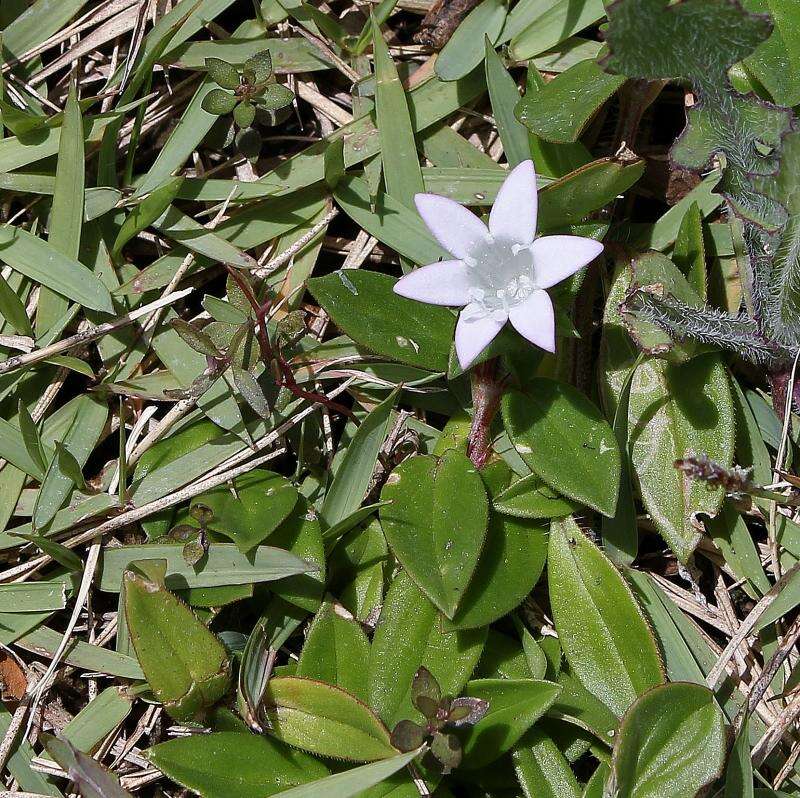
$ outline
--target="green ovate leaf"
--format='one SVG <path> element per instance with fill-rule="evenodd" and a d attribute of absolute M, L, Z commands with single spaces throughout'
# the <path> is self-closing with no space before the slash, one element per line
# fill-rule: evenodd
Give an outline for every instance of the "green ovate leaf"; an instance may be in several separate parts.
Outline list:
<path fill-rule="evenodd" d="M 209 77 L 222 88 L 234 90 L 240 86 L 239 71 L 231 64 L 219 58 L 213 57 L 209 57 L 205 59 L 205 64 Z"/>
<path fill-rule="evenodd" d="M 146 753 L 148 760 L 173 780 L 206 798 L 251 798 L 255 796 L 269 796 L 292 787 L 324 778 L 329 772 L 325 765 L 314 757 L 285 745 L 272 737 L 232 731 L 175 738 L 150 748 Z"/>
<path fill-rule="evenodd" d="M 551 523 L 548 559 L 548 580 L 552 613 L 563 651 L 572 670 L 591 694 L 598 698 L 620 718 L 639 695 L 664 681 L 663 667 L 653 635 L 631 591 L 617 570 L 598 548 L 588 540 L 571 518 Z"/>
<path fill-rule="evenodd" d="M 277 677 L 269 681 L 264 697 L 264 711 L 270 725 L 270 733 L 289 745 L 323 756 L 363 762 L 389 758 L 398 752 L 391 745 L 388 731 L 375 714 L 355 697 L 341 689 L 316 680 L 294 677 Z"/>
<path fill-rule="evenodd" d="M 252 125 L 256 114 L 255 107 L 249 102 L 240 102 L 234 109 L 233 115 L 234 121 L 239 128 L 246 128 Z"/>
<path fill-rule="evenodd" d="M 129 635 L 139 662 L 153 692 L 169 714 L 179 722 L 190 721 L 198 717 L 224 696 L 230 685 L 230 664 L 224 648 L 214 635 L 198 620 L 187 606 L 157 581 L 132 571 L 124 571 L 124 609 Z"/>
<path fill-rule="evenodd" d="M 499 513 L 520 518 L 541 519 L 556 518 L 568 515 L 580 507 L 580 503 L 567 499 L 548 485 L 536 474 L 530 474 L 514 481 L 498 493 L 493 500 L 493 508 Z"/>
<path fill-rule="evenodd" d="M 269 84 L 258 97 L 254 98 L 254 102 L 260 107 L 266 110 L 271 111 L 278 110 L 292 103 L 294 99 L 294 95 L 291 90 L 281 84 Z"/>
<path fill-rule="evenodd" d="M 358 622 L 340 613 L 341 609 L 330 602 L 323 602 L 310 628 L 297 665 L 297 676 L 318 680 L 339 687 L 365 702 L 368 697 L 368 668 L 371 645 Z"/>
<path fill-rule="evenodd" d="M 358 344 L 379 354 L 400 362 L 430 370 L 446 372 L 455 326 L 455 317 L 448 309 L 406 299 L 393 293 L 395 279 L 381 274 L 359 270 L 348 270 L 309 280 L 310 290 L 338 327 Z"/>
<path fill-rule="evenodd" d="M 421 722 L 423 717 L 412 705 L 412 683 L 419 668 L 424 667 L 431 673 L 446 694 L 458 695 L 472 673 L 482 653 L 487 632 L 485 628 L 455 631 L 445 629 L 440 614 L 404 571 L 400 571 L 394 579 L 387 593 L 371 646 L 369 669 L 369 703 L 391 729 L 403 718 Z"/>
<path fill-rule="evenodd" d="M 547 545 L 546 526 L 539 522 L 505 516 L 492 512 L 490 516 L 484 545 L 475 571 L 452 622 L 455 628 L 474 628 L 487 625 L 499 619 L 518 606 L 533 588 L 542 573 L 546 557 Z"/>
<path fill-rule="evenodd" d="M 192 500 L 192 506 L 204 505 L 212 510 L 213 516 L 208 523 L 208 527 L 232 540 L 244 554 L 268 538 L 290 514 L 298 501 L 298 492 L 286 478 L 267 470 L 258 469 L 237 478 L 231 485 L 224 484 Z"/>
<path fill-rule="evenodd" d="M 237 96 L 221 88 L 212 89 L 212 90 L 205 95 L 202 102 L 202 107 L 204 111 L 217 116 L 227 114 L 234 110 L 238 102 Z"/>
<path fill-rule="evenodd" d="M 581 134 L 597 111 L 625 82 L 625 77 L 605 74 L 592 59 L 577 64 L 545 84 L 539 91 L 526 95 L 516 106 L 516 117 L 532 132 L 546 141 L 557 143 L 569 143 L 577 141 Z"/>
<path fill-rule="evenodd" d="M 629 401 L 628 444 L 641 498 L 655 525 L 680 560 L 685 562 L 699 542 L 700 534 L 693 522 L 698 513 L 716 514 L 725 494 L 722 489 L 709 490 L 707 485 L 690 479 L 674 468 L 674 461 L 691 454 L 704 453 L 727 468 L 732 465 L 735 439 L 735 410 L 727 370 L 718 356 L 707 353 L 682 364 L 674 364 L 651 358 L 639 365 L 632 378 Z M 622 323 L 619 308 L 631 279 L 631 270 L 626 266 L 615 278 L 606 305 L 602 354 L 604 365 L 602 374 L 605 404 L 613 411 L 625 380 L 634 364 L 638 353 Z"/>
<path fill-rule="evenodd" d="M 489 709 L 485 716 L 473 726 L 465 728 L 460 734 L 463 744 L 463 768 L 468 769 L 480 768 L 492 762 L 512 747 L 519 739 L 550 707 L 559 695 L 561 688 L 552 682 L 529 679 L 480 679 L 469 682 L 464 692 L 466 696 L 483 699 L 489 703 Z"/>
<path fill-rule="evenodd" d="M 615 744 L 613 758 L 613 775 L 619 794 L 639 798 L 683 798 L 695 795 L 719 776 L 725 761 L 727 745 L 724 719 L 711 691 L 704 686 L 688 683 L 672 683 L 657 687 L 644 695 L 632 706 L 624 718 Z"/>
<path fill-rule="evenodd" d="M 380 498 L 387 503 L 380 510 L 381 523 L 390 548 L 416 584 L 447 617 L 453 618 L 476 567 L 486 533 L 488 517 L 488 502 L 483 482 L 478 472 L 466 456 L 455 450 L 449 450 L 440 458 L 429 456 L 416 456 L 405 461 L 389 476 Z"/>
<path fill-rule="evenodd" d="M 256 53 L 248 58 L 243 65 L 243 72 L 248 73 L 252 73 L 255 83 L 259 84 L 265 82 L 271 77 L 273 70 L 273 65 L 270 50 L 266 49 Z"/>
<path fill-rule="evenodd" d="M 621 472 L 621 460 L 618 445 L 612 429 L 599 411 L 585 396 L 569 385 L 545 378 L 536 378 L 528 382 L 528 393 L 513 391 L 504 395 L 502 408 L 504 424 L 514 446 L 527 465 L 546 482 L 561 493 L 609 516 L 615 511 Z"/>

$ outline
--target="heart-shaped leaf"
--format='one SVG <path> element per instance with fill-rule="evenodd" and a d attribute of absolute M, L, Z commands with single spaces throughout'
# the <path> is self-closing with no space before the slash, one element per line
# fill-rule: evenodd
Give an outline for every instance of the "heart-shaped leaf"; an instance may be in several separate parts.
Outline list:
<path fill-rule="evenodd" d="M 600 550 L 586 538 L 573 520 L 569 519 L 551 524 L 548 558 L 548 579 L 552 612 L 563 650 L 572 670 L 590 692 L 606 704 L 618 717 L 622 716 L 639 695 L 664 681 L 663 666 L 651 631 L 631 591 L 620 574 Z"/>
<path fill-rule="evenodd" d="M 205 505 L 214 512 L 208 527 L 231 539 L 243 553 L 248 552 L 267 538 L 287 518 L 297 502 L 298 494 L 295 488 L 283 477 L 267 470 L 257 469 L 234 480 L 233 487 L 225 484 L 195 498 L 191 506 Z"/>
<path fill-rule="evenodd" d="M 324 778 L 330 772 L 318 759 L 284 745 L 273 737 L 228 731 L 173 738 L 146 751 L 147 759 L 174 781 L 206 798 L 252 798 L 256 796 L 268 796 L 294 786 Z"/>
<path fill-rule="evenodd" d="M 691 683 L 670 683 L 655 688 L 643 695 L 630 709 L 623 720 L 613 753 L 613 774 L 616 781 L 617 794 L 639 798 L 682 798 L 695 795 L 719 776 L 725 762 L 727 743 L 724 719 L 712 692 L 704 686 Z"/>
<path fill-rule="evenodd" d="M 449 450 L 440 458 L 429 456 L 417 456 L 404 461 L 390 476 L 381 494 L 382 501 L 389 502 L 380 509 L 380 518 L 388 544 L 399 561 L 418 586 L 447 617 L 453 618 L 477 564 L 487 528 L 488 502 L 484 485 L 479 473 L 465 455 L 455 450 Z"/>
<path fill-rule="evenodd" d="M 546 378 L 530 380 L 527 393 L 512 391 L 503 398 L 503 421 L 513 444 L 528 466 L 556 490 L 606 515 L 612 515 L 615 509 L 621 473 L 621 460 L 618 445 L 612 429 L 595 405 L 572 386 Z"/>
<path fill-rule="evenodd" d="M 341 689 L 315 680 L 296 677 L 278 677 L 270 680 L 264 695 L 264 708 L 271 733 L 288 744 L 323 756 L 362 762 L 388 758 L 398 753 L 391 744 L 388 730 L 371 710 L 352 695 Z"/>

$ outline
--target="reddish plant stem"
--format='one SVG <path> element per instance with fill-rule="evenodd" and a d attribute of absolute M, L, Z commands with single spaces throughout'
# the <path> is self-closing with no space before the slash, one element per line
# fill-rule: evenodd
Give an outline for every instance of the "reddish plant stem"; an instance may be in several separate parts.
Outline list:
<path fill-rule="evenodd" d="M 471 375 L 471 382 L 473 405 L 473 419 L 470 431 L 467 453 L 476 468 L 481 469 L 486 465 L 492 453 L 490 427 L 499 407 L 504 387 L 504 380 L 498 380 L 497 373 L 498 361 L 496 357 L 474 366 Z"/>
<path fill-rule="evenodd" d="M 351 417 L 352 413 L 349 409 L 320 393 L 303 389 L 297 383 L 290 365 L 283 357 L 278 347 L 273 347 L 269 337 L 267 326 L 267 317 L 272 303 L 268 300 L 262 303 L 257 298 L 248 282 L 232 266 L 226 266 L 227 270 L 244 294 L 251 306 L 256 317 L 257 329 L 257 337 L 262 359 L 268 369 L 273 370 L 275 380 L 279 387 L 285 387 L 294 395 L 312 402 L 317 402 L 322 404 L 332 411 Z M 277 374 L 273 369 L 273 363 L 277 370 Z"/>

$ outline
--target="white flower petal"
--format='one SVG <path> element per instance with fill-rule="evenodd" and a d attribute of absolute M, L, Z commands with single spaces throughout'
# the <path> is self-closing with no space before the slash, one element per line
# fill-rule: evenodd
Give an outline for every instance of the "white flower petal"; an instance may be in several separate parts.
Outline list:
<path fill-rule="evenodd" d="M 404 297 L 435 305 L 460 306 L 468 304 L 470 300 L 469 293 L 470 283 L 467 266 L 461 260 L 451 260 L 432 264 L 415 269 L 401 278 L 394 286 L 394 293 Z"/>
<path fill-rule="evenodd" d="M 562 281 L 589 263 L 603 251 L 602 243 L 589 238 L 567 235 L 554 235 L 540 238 L 533 243 L 532 250 L 536 285 L 540 288 L 548 288 Z"/>
<path fill-rule="evenodd" d="M 455 343 L 457 356 L 462 369 L 466 369 L 496 336 L 505 324 L 506 317 L 499 318 L 485 313 L 482 307 L 472 302 L 463 309 L 459 316 L 455 332 Z"/>
<path fill-rule="evenodd" d="M 523 302 L 511 308 L 509 314 L 509 319 L 514 328 L 525 338 L 536 345 L 549 352 L 555 352 L 555 326 L 553 305 L 551 299 L 544 290 L 536 290 Z"/>
<path fill-rule="evenodd" d="M 538 203 L 536 177 L 533 161 L 528 160 L 521 163 L 512 170 L 500 188 L 490 213 L 489 228 L 493 236 L 510 239 L 519 244 L 529 244 L 533 241 L 536 229 Z"/>
<path fill-rule="evenodd" d="M 415 194 L 415 202 L 417 209 L 426 225 L 441 245 L 456 258 L 462 259 L 468 256 L 476 244 L 487 240 L 489 236 L 488 230 L 482 221 L 465 207 L 448 198 L 432 194 Z"/>

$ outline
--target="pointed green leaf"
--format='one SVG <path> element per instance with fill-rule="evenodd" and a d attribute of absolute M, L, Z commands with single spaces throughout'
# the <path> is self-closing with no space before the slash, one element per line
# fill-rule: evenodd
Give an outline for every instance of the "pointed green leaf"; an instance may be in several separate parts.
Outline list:
<path fill-rule="evenodd" d="M 464 751 L 463 768 L 469 770 L 483 767 L 496 759 L 512 747 L 519 739 L 549 708 L 562 690 L 556 683 L 530 679 L 481 679 L 468 682 L 464 695 L 488 701 L 489 711 L 475 726 L 465 728 L 459 735 L 463 741 Z"/>
<path fill-rule="evenodd" d="M 260 95 L 253 100 L 261 108 L 268 111 L 275 111 L 290 105 L 294 100 L 294 94 L 289 88 L 281 84 L 273 83 L 267 86 Z"/>
<path fill-rule="evenodd" d="M 164 212 L 174 200 L 183 181 L 182 176 L 171 180 L 161 185 L 142 199 L 138 203 L 131 211 L 120 228 L 112 248 L 114 253 L 119 253 L 126 243 L 155 222 Z"/>
<path fill-rule="evenodd" d="M 85 165 L 83 122 L 74 81 L 71 82 L 62 122 L 54 189 L 48 226 L 48 243 L 67 257 L 78 261 L 84 212 Z M 47 291 L 40 294 L 36 315 L 37 331 L 43 333 L 59 320 L 67 310 L 68 302 L 63 296 Z"/>
<path fill-rule="evenodd" d="M 534 728 L 519 741 L 512 754 L 515 772 L 525 794 L 542 798 L 581 798 L 580 786 L 564 754 L 559 746 L 545 730 Z"/>
<path fill-rule="evenodd" d="M 514 447 L 529 467 L 550 485 L 561 493 L 607 515 L 613 514 L 616 505 L 621 472 L 621 459 L 617 442 L 612 429 L 599 411 L 586 396 L 567 384 L 544 378 L 536 378 L 528 382 L 528 392 L 509 391 L 503 398 L 503 420 Z M 570 462 L 570 469 L 562 467 L 565 462 Z"/>
<path fill-rule="evenodd" d="M 248 58 L 243 65 L 243 71 L 252 73 L 256 83 L 263 83 L 269 79 L 273 71 L 272 58 L 269 50 L 265 49 L 256 53 Z"/>
<path fill-rule="evenodd" d="M 238 70 L 231 64 L 219 58 L 213 57 L 206 57 L 205 64 L 209 77 L 219 86 L 224 89 L 235 89 L 239 87 L 240 83 Z"/>
<path fill-rule="evenodd" d="M 449 450 L 440 458 L 419 455 L 405 461 L 389 476 L 380 498 L 389 503 L 380 509 L 380 518 L 387 541 L 394 554 L 417 585 L 444 614 L 453 619 L 476 566 L 486 533 L 488 517 L 488 502 L 482 478 L 466 456 L 455 450 Z"/>
<path fill-rule="evenodd" d="M 475 571 L 452 622 L 454 628 L 474 628 L 490 624 L 512 611 L 530 593 L 540 576 L 545 563 L 547 548 L 547 527 L 540 522 L 504 516 L 493 512 L 490 516 L 485 542 Z"/>
<path fill-rule="evenodd" d="M 517 118 L 533 133 L 547 141 L 558 143 L 569 143 L 577 141 L 581 134 L 600 107 L 626 82 L 624 77 L 604 73 L 592 59 L 577 64 L 548 82 L 537 92 L 522 99 L 517 106 Z"/>
<path fill-rule="evenodd" d="M 492 109 L 507 161 L 512 168 L 531 156 L 527 130 L 515 117 L 514 110 L 520 98 L 516 82 L 505 67 L 502 60 L 495 50 L 490 40 L 485 38 L 485 64 L 486 78 Z"/>
<path fill-rule="evenodd" d="M 297 666 L 296 676 L 319 680 L 341 688 L 363 701 L 367 701 L 367 687 L 370 644 L 360 625 L 355 620 L 342 616 L 332 602 L 323 602 L 310 627 Z"/>
<path fill-rule="evenodd" d="M 131 794 L 121 787 L 117 776 L 90 756 L 74 747 L 69 741 L 48 735 L 42 735 L 42 740 L 47 751 L 53 758 L 68 774 L 70 779 L 78 788 L 83 798 L 132 798 Z"/>
<path fill-rule="evenodd" d="M 347 270 L 309 280 L 309 288 L 340 329 L 357 343 L 379 354 L 401 362 L 434 371 L 446 372 L 455 326 L 455 316 L 446 308 L 428 305 L 403 298 L 393 292 L 394 279 L 386 275 L 360 270 Z M 337 191 L 343 188 L 340 182 Z"/>
<path fill-rule="evenodd" d="M 449 81 L 457 80 L 465 76 L 481 63 L 485 55 L 484 42 L 487 38 L 492 44 L 497 41 L 506 19 L 507 5 L 503 0 L 483 0 L 476 7 L 472 9 L 447 42 L 436 59 L 435 66 L 436 73 L 442 80 Z"/>
<path fill-rule="evenodd" d="M 572 670 L 590 692 L 606 704 L 618 717 L 622 716 L 639 695 L 664 681 L 663 667 L 653 635 L 631 591 L 619 573 L 598 548 L 588 540 L 573 520 L 569 519 L 551 524 L 548 560 L 548 579 L 552 613 L 563 651 Z"/>
<path fill-rule="evenodd" d="M 323 520 L 329 527 L 339 523 L 358 509 L 361 505 L 372 478 L 381 448 L 385 441 L 393 409 L 397 400 L 397 391 L 394 391 L 361 422 L 346 449 L 325 496 L 320 513 Z"/>
<path fill-rule="evenodd" d="M 425 191 L 405 92 L 385 41 L 377 24 L 373 23 L 373 47 L 375 67 L 375 106 L 377 125 L 381 143 L 381 154 L 387 193 L 411 210 L 415 210 L 414 195 Z"/>
<path fill-rule="evenodd" d="M 324 764 L 314 757 L 286 746 L 272 737 L 232 731 L 173 738 L 146 750 L 147 759 L 171 779 L 206 798 L 244 798 L 265 797 L 326 777 L 329 771 Z"/>
<path fill-rule="evenodd" d="M 109 292 L 97 276 L 85 266 L 60 252 L 50 244 L 21 228 L 6 224 L 0 226 L 0 260 L 16 271 L 38 283 L 89 309 L 112 313 L 114 309 Z"/>
<path fill-rule="evenodd" d="M 230 685 L 230 663 L 224 648 L 214 635 L 198 620 L 187 606 L 158 582 L 127 570 L 124 575 L 124 610 L 130 637 L 138 660 L 153 692 L 169 714 L 179 722 L 191 720 L 201 715 L 225 695 Z"/>
<path fill-rule="evenodd" d="M 362 762 L 389 758 L 398 752 L 390 744 L 389 732 L 373 712 L 356 698 L 342 689 L 314 680 L 295 677 L 277 677 L 269 681 L 264 698 L 264 710 L 270 725 L 270 733 L 290 745 L 323 756 Z"/>
<path fill-rule="evenodd" d="M 232 540 L 244 554 L 269 537 L 289 515 L 297 503 L 298 491 L 282 476 L 264 469 L 257 469 L 236 479 L 232 485 L 224 484 L 192 499 L 192 506 L 204 505 L 212 510 L 213 517 L 208 524 L 209 528 L 222 534 Z"/>
<path fill-rule="evenodd" d="M 286 798 L 318 798 L 321 794 L 328 798 L 351 798 L 351 796 L 367 796 L 369 788 L 382 782 L 407 765 L 422 752 L 415 750 L 407 753 L 397 755 L 385 760 L 364 765 L 331 775 L 307 785 L 292 788 L 281 794 Z"/>
<path fill-rule="evenodd" d="M 432 674 L 445 694 L 457 695 L 470 677 L 481 655 L 487 634 L 485 628 L 460 631 L 448 631 L 443 628 L 442 620 L 435 607 L 421 592 L 405 572 L 400 571 L 389 588 L 374 636 L 370 654 L 369 703 L 392 729 L 400 719 L 409 719 L 420 722 L 424 719 L 412 706 L 411 694 L 413 682 L 418 669 L 423 666 Z"/>

